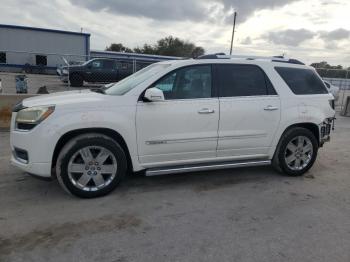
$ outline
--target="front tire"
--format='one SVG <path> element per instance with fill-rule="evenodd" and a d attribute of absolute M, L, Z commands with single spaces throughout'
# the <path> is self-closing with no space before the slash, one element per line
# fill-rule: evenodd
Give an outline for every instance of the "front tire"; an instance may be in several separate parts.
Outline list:
<path fill-rule="evenodd" d="M 76 196 L 83 198 L 91 198 L 103 196 L 111 192 L 119 184 L 126 174 L 127 168 L 127 162 L 125 154 L 121 146 L 115 141 L 109 137 L 101 134 L 92 133 L 80 135 L 72 139 L 64 146 L 59 154 L 56 165 L 56 171 L 58 180 L 61 186 L 68 192 Z"/>
<path fill-rule="evenodd" d="M 276 168 L 286 174 L 292 176 L 300 176 L 307 172 L 313 165 L 316 159 L 317 155 L 318 148 L 318 144 L 317 140 L 315 136 L 310 130 L 300 127 L 296 127 L 289 130 L 285 132 L 282 137 L 276 152 L 273 162 Z"/>

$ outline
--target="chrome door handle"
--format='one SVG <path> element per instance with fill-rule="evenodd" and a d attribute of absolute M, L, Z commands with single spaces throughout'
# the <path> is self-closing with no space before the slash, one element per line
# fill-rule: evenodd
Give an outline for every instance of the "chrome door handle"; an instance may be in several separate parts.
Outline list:
<path fill-rule="evenodd" d="M 204 108 L 200 110 L 197 112 L 200 114 L 210 114 L 215 112 L 215 110 L 207 108 Z"/>
<path fill-rule="evenodd" d="M 266 111 L 271 111 L 278 110 L 278 107 L 273 106 L 269 105 L 263 109 Z"/>

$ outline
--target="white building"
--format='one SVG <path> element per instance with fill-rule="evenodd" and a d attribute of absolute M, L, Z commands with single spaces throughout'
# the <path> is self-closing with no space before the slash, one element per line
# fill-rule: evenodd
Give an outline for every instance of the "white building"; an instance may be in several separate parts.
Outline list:
<path fill-rule="evenodd" d="M 63 57 L 69 57 L 72 59 L 79 61 L 85 61 L 88 59 L 90 50 L 90 34 L 85 33 L 39 28 L 21 26 L 7 25 L 0 24 L 0 71 L 21 71 L 26 68 L 32 70 L 55 70 L 57 66 L 64 64 Z"/>

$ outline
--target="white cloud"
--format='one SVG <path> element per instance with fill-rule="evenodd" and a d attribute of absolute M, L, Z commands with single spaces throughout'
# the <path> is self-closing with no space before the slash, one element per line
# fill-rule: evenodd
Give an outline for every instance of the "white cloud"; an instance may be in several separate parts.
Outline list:
<path fill-rule="evenodd" d="M 209 52 L 228 52 L 230 46 L 232 17 L 228 17 L 234 7 L 238 12 L 238 22 L 234 47 L 234 52 L 270 55 L 286 53 L 309 63 L 327 59 L 331 63 L 350 65 L 350 42 L 349 38 L 336 39 L 339 35 L 350 30 L 350 0 L 337 0 L 333 1 L 319 0 L 298 1 L 288 0 L 279 1 L 275 0 L 243 1 L 209 0 L 193 1 L 170 1 L 178 5 L 162 0 L 162 7 L 157 11 L 157 0 L 99 1 L 104 3 L 104 8 L 97 8 L 91 5 L 92 1 L 86 1 L 82 4 L 74 4 L 69 0 L 42 1 L 38 0 L 2 0 L 0 23 L 50 28 L 77 31 L 83 28 L 85 32 L 91 33 L 91 47 L 95 49 L 103 49 L 112 42 L 120 42 L 128 46 L 133 47 L 146 43 L 153 43 L 158 39 L 169 35 L 173 35 L 193 42 L 204 47 Z M 307 37 L 301 41 L 290 38 L 289 42 L 295 42 L 291 45 L 285 45 L 276 32 L 293 32 L 300 29 L 317 34 L 317 37 Z M 119 11 L 107 5 L 119 6 L 115 3 L 122 3 L 127 7 L 133 7 L 125 11 Z M 269 41 L 261 36 L 270 35 L 274 36 L 275 41 Z M 329 49 L 333 44 L 339 48 Z M 346 31 L 337 32 L 341 28 Z M 184 11 L 179 15 L 178 10 Z M 296 33 L 295 38 L 300 37 Z"/>

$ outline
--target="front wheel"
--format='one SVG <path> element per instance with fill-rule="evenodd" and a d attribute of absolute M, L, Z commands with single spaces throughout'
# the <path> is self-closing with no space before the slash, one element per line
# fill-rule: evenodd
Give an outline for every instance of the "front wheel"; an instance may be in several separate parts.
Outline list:
<path fill-rule="evenodd" d="M 112 191 L 121 181 L 126 174 L 127 162 L 125 154 L 121 146 L 114 140 L 107 136 L 100 134 L 91 133 L 80 135 L 74 138 L 65 145 L 59 154 L 56 166 L 56 171 L 58 180 L 62 187 L 68 192 L 79 197 L 86 198 L 91 198 L 105 195 Z"/>
<path fill-rule="evenodd" d="M 294 176 L 298 176 L 302 175 L 310 169 L 313 165 L 316 159 L 317 155 L 318 148 L 318 144 L 317 140 L 315 136 L 310 130 L 300 127 L 296 127 L 287 131 L 282 137 L 276 153 L 274 159 L 275 166 L 283 172 L 288 175 Z"/>

